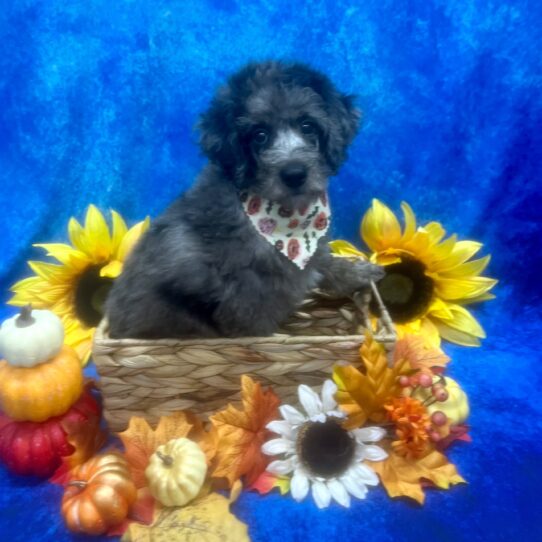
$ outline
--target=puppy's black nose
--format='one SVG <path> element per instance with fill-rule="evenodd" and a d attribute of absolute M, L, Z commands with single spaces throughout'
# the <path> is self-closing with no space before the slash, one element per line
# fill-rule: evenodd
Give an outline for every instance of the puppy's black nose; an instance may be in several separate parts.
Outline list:
<path fill-rule="evenodd" d="M 293 188 L 298 188 L 304 184 L 307 176 L 307 169 L 305 165 L 301 163 L 296 162 L 292 162 L 281 169 L 280 174 L 282 180 L 288 187 Z"/>

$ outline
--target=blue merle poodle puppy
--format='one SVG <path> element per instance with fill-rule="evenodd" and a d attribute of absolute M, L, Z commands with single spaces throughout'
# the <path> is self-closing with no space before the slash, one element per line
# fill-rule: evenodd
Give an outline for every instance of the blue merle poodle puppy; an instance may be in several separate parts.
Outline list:
<path fill-rule="evenodd" d="M 302 64 L 269 61 L 249 65 L 231 77 L 217 93 L 200 123 L 201 146 L 209 161 L 193 187 L 170 206 L 151 226 L 134 249 L 108 297 L 106 309 L 111 337 L 141 338 L 266 336 L 274 333 L 289 317 L 312 288 L 320 287 L 346 297 L 384 275 L 381 268 L 362 261 L 354 262 L 331 256 L 325 235 L 330 216 L 326 195 L 329 178 L 336 174 L 357 131 L 360 116 L 351 97 L 341 94 L 326 76 Z"/>

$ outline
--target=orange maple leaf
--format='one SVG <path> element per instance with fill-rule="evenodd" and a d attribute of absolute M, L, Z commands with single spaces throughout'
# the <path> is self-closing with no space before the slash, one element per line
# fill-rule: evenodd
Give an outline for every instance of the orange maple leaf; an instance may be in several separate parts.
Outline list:
<path fill-rule="evenodd" d="M 360 427 L 368 421 L 382 424 L 386 419 L 386 412 L 383 405 L 392 397 L 399 394 L 398 377 L 403 374 L 407 374 L 411 369 L 406 360 L 400 358 L 390 369 L 383 345 L 375 341 L 368 333 L 360 349 L 360 356 L 364 367 L 358 368 L 351 366 L 335 366 L 333 373 L 333 379 L 338 387 L 336 398 L 342 410 L 348 414 L 348 420 L 344 423 L 347 429 Z"/>
<path fill-rule="evenodd" d="M 132 417 L 126 430 L 118 434 L 125 447 L 125 455 L 136 487 L 141 488 L 149 485 L 145 476 L 145 470 L 148 465 L 150 457 L 156 450 L 158 446 L 166 444 L 169 440 L 185 437 L 199 443 L 206 454 L 208 461 L 215 454 L 212 444 L 207 441 L 207 434 L 201 422 L 193 414 L 185 412 L 177 412 L 165 417 L 161 417 L 157 426 L 154 431 L 144 418 Z"/>
<path fill-rule="evenodd" d="M 412 369 L 428 372 L 441 372 L 446 366 L 450 359 L 443 351 L 435 347 L 428 347 L 425 343 L 423 337 L 415 335 L 408 334 L 396 343 L 394 351 L 394 365 L 403 361 L 408 362 Z"/>
<path fill-rule="evenodd" d="M 148 525 L 152 524 L 155 511 L 158 507 L 148 488 L 140 488 L 137 493 L 137 500 L 130 508 L 127 518 L 119 524 L 112 527 L 107 531 L 106 535 L 111 537 L 114 536 L 122 536 L 132 523 L 136 523 Z"/>
<path fill-rule="evenodd" d="M 261 447 L 271 433 L 265 428 L 269 422 L 278 418 L 278 407 L 281 399 L 270 389 L 264 391 L 259 383 L 253 381 L 250 377 L 243 375 L 241 381 L 243 410 L 239 410 L 230 404 L 226 409 L 214 415 L 210 419 L 217 432 L 218 437 L 217 456 L 217 465 L 212 476 L 226 478 L 231 485 L 242 476 L 246 476 L 246 484 L 250 486 L 267 467 L 269 460 L 261 451 Z"/>
<path fill-rule="evenodd" d="M 419 504 L 424 504 L 425 496 L 422 486 L 422 481 L 428 480 L 441 489 L 447 489 L 452 485 L 466 482 L 458 473 L 455 466 L 449 462 L 446 456 L 437 451 L 432 451 L 420 459 L 408 459 L 390 451 L 388 458 L 383 461 L 370 463 L 371 468 L 380 476 L 381 481 L 390 497 L 406 496 L 416 500 Z"/>
<path fill-rule="evenodd" d="M 71 471 L 91 458 L 102 448 L 107 439 L 107 435 L 100 427 L 100 415 L 90 415 L 87 421 L 83 424 L 77 421 L 67 419 L 61 422 L 62 428 L 66 433 L 66 437 L 69 443 L 73 446 L 74 450 L 72 454 L 62 457 L 60 465 L 50 479 L 50 482 L 62 485 L 69 481 Z"/>
<path fill-rule="evenodd" d="M 185 412 L 187 421 L 192 425 L 188 438 L 198 443 L 198 444 L 204 453 L 206 457 L 209 466 L 216 455 L 217 449 L 217 439 L 218 439 L 216 431 L 214 427 L 208 423 L 204 424 L 199 417 L 190 412 Z"/>

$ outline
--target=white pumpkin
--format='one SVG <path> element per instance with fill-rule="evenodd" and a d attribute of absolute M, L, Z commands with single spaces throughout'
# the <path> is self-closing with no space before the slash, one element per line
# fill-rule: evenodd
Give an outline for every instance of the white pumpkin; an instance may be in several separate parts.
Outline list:
<path fill-rule="evenodd" d="M 164 506 L 183 506 L 197 496 L 204 482 L 207 470 L 206 456 L 197 443 L 185 438 L 172 439 L 166 444 L 158 447 L 156 451 L 151 457 L 145 472 L 151 494 Z"/>
<path fill-rule="evenodd" d="M 59 317 L 49 310 L 32 310 L 31 306 L 22 307 L 20 314 L 3 322 L 0 328 L 0 354 L 11 366 L 26 367 L 33 367 L 54 357 L 60 352 L 64 342 L 64 327 Z"/>

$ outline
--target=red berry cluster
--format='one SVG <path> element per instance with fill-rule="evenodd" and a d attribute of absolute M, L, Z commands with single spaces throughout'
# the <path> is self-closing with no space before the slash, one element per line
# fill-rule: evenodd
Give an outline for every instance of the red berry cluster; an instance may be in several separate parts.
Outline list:
<path fill-rule="evenodd" d="M 399 385 L 403 388 L 411 388 L 410 393 L 411 396 L 418 388 L 430 389 L 431 395 L 422 403 L 425 407 L 431 405 L 437 402 L 443 402 L 447 400 L 449 396 L 443 378 L 434 383 L 432 375 L 420 372 L 410 376 L 403 375 L 399 377 Z M 441 411 L 434 411 L 431 416 L 431 427 L 428 431 L 429 438 L 434 442 L 440 441 L 442 436 L 438 429 L 446 425 L 448 421 L 446 414 Z"/>

